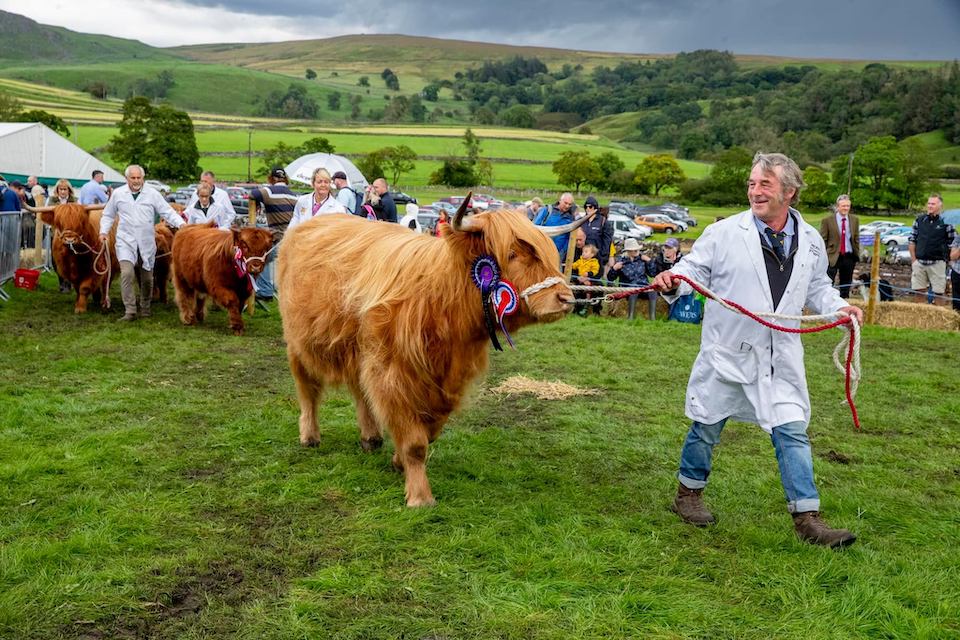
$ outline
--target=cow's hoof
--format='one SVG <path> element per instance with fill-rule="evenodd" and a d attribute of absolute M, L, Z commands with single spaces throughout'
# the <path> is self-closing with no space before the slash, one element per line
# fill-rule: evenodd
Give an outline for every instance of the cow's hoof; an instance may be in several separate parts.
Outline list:
<path fill-rule="evenodd" d="M 303 437 L 300 438 L 300 443 L 302 447 L 315 447 L 319 445 L 320 439 L 318 435 L 317 436 Z"/>
<path fill-rule="evenodd" d="M 427 498 L 421 498 L 411 499 L 407 500 L 407 506 L 413 508 L 428 507 L 432 507 L 436 505 L 436 501 L 432 496 Z"/>
<path fill-rule="evenodd" d="M 362 449 L 366 452 L 372 452 L 379 449 L 383 446 L 383 440 L 380 436 L 368 439 L 361 439 L 360 443 Z"/>
<path fill-rule="evenodd" d="M 244 331 L 242 330 L 244 329 L 234 329 L 233 332 L 234 335 L 238 337 L 243 336 Z"/>

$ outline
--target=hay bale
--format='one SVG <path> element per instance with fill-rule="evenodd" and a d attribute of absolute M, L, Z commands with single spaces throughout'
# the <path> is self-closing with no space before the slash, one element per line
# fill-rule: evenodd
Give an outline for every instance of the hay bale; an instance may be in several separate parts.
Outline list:
<path fill-rule="evenodd" d="M 947 307 L 943 307 L 926 304 L 903 302 L 885 302 L 876 304 L 876 311 L 875 324 L 886 327 L 949 331 L 960 331 L 960 314 Z M 866 311 L 867 303 L 859 300 L 855 300 L 850 303 Z"/>
<path fill-rule="evenodd" d="M 601 392 L 596 389 L 582 389 L 559 381 L 551 382 L 533 380 L 523 376 L 513 376 L 503 381 L 500 385 L 489 390 L 496 394 L 510 394 L 508 395 L 527 393 L 535 395 L 539 399 L 553 400 L 585 395 L 596 395 Z"/>

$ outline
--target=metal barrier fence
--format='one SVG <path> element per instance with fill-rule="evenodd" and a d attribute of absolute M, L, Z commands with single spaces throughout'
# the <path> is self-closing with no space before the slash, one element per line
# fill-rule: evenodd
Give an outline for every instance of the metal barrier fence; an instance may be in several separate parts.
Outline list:
<path fill-rule="evenodd" d="M 1 288 L 5 283 L 13 279 L 16 271 L 20 264 L 21 226 L 21 212 L 0 212 L 0 300 L 4 301 L 9 299 L 9 295 Z"/>

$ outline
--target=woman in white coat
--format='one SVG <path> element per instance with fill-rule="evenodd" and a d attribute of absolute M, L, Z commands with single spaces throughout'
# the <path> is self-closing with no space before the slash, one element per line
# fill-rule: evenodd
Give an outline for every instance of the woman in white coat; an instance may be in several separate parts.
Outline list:
<path fill-rule="evenodd" d="M 197 189 L 197 199 L 193 206 L 188 208 L 185 212 L 187 216 L 187 224 L 208 224 L 214 221 L 219 229 L 230 229 L 234 216 L 220 203 L 213 200 L 211 187 L 202 182 Z"/>
<path fill-rule="evenodd" d="M 120 321 L 137 320 L 137 298 L 134 290 L 135 268 L 139 262 L 141 267 L 140 288 L 140 316 L 150 316 L 150 304 L 153 287 L 153 269 L 156 253 L 154 222 L 155 216 L 159 215 L 172 227 L 177 229 L 185 223 L 158 191 L 144 184 L 144 170 L 139 165 L 129 165 L 124 172 L 128 184 L 113 191 L 103 211 L 100 223 L 100 242 L 107 242 L 108 234 L 115 220 L 119 219 L 116 237 L 116 252 L 121 270 L 121 293 L 126 312 Z"/>
<path fill-rule="evenodd" d="M 716 521 L 700 498 L 711 469 L 712 451 L 728 418 L 755 423 L 772 436 L 789 511 L 793 515 L 797 534 L 804 541 L 836 547 L 850 544 L 857 538 L 847 530 L 830 528 L 819 516 L 819 497 L 814 481 L 810 444 L 806 433 L 810 412 L 800 335 L 771 330 L 708 299 L 704 314 L 700 349 L 688 382 L 685 411 L 692 422 L 681 455 L 678 492 L 672 509 L 686 521 L 703 527 Z M 801 171 L 792 160 L 781 154 L 757 154 L 748 185 L 751 209 L 708 226 L 685 259 L 653 280 L 658 289 L 682 295 L 691 289 L 673 276 L 684 275 L 750 310 L 800 316 L 805 306 L 817 313 L 847 312 L 862 322 L 862 311 L 847 305 L 826 277 L 827 259 L 822 238 L 790 205 L 796 202 L 803 184 Z M 787 326 L 799 326 L 798 322 L 783 322 Z"/>
<path fill-rule="evenodd" d="M 347 213 L 345 206 L 330 194 L 332 181 L 329 173 L 325 168 L 319 167 L 313 173 L 311 181 L 314 191 L 300 197 L 295 204 L 293 216 L 287 227 L 288 232 L 300 224 L 317 215 L 337 213 Z"/>

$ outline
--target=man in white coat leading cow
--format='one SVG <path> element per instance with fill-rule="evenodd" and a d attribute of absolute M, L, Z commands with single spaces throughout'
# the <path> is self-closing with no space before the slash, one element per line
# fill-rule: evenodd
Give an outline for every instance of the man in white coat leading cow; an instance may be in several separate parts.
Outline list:
<path fill-rule="evenodd" d="M 140 287 L 140 317 L 150 316 L 150 305 L 153 287 L 153 269 L 156 256 L 156 245 L 154 225 L 155 216 L 160 215 L 171 227 L 178 228 L 185 223 L 157 190 L 144 184 L 144 170 L 139 165 L 129 165 L 125 171 L 127 185 L 114 190 L 104 209 L 100 223 L 100 241 L 105 242 L 115 219 L 120 217 L 116 235 L 116 251 L 121 270 L 121 294 L 125 309 L 121 322 L 137 320 L 137 297 L 134 289 L 135 269 L 139 262 L 141 268 Z"/>
<path fill-rule="evenodd" d="M 693 366 L 686 393 L 685 413 L 692 421 L 680 456 L 679 487 L 672 509 L 686 522 L 703 527 L 716 521 L 700 498 L 711 470 L 712 451 L 728 418 L 755 423 L 771 435 L 787 503 L 800 540 L 839 548 L 853 543 L 857 537 L 847 530 L 831 528 L 819 515 L 820 501 L 814 480 L 811 448 L 807 433 L 810 411 L 800 335 L 771 330 L 710 300 L 705 310 L 700 351 Z M 796 203 L 803 184 L 802 173 L 794 161 L 782 154 L 756 154 L 748 183 L 750 210 L 709 225 L 684 260 L 655 278 L 654 283 L 668 298 L 690 292 L 689 285 L 674 277 L 681 274 L 750 310 L 798 316 L 806 306 L 817 313 L 846 312 L 862 322 L 862 311 L 843 300 L 826 276 L 827 258 L 822 236 L 789 205 Z M 799 326 L 798 322 L 780 321 L 788 326 Z"/>

